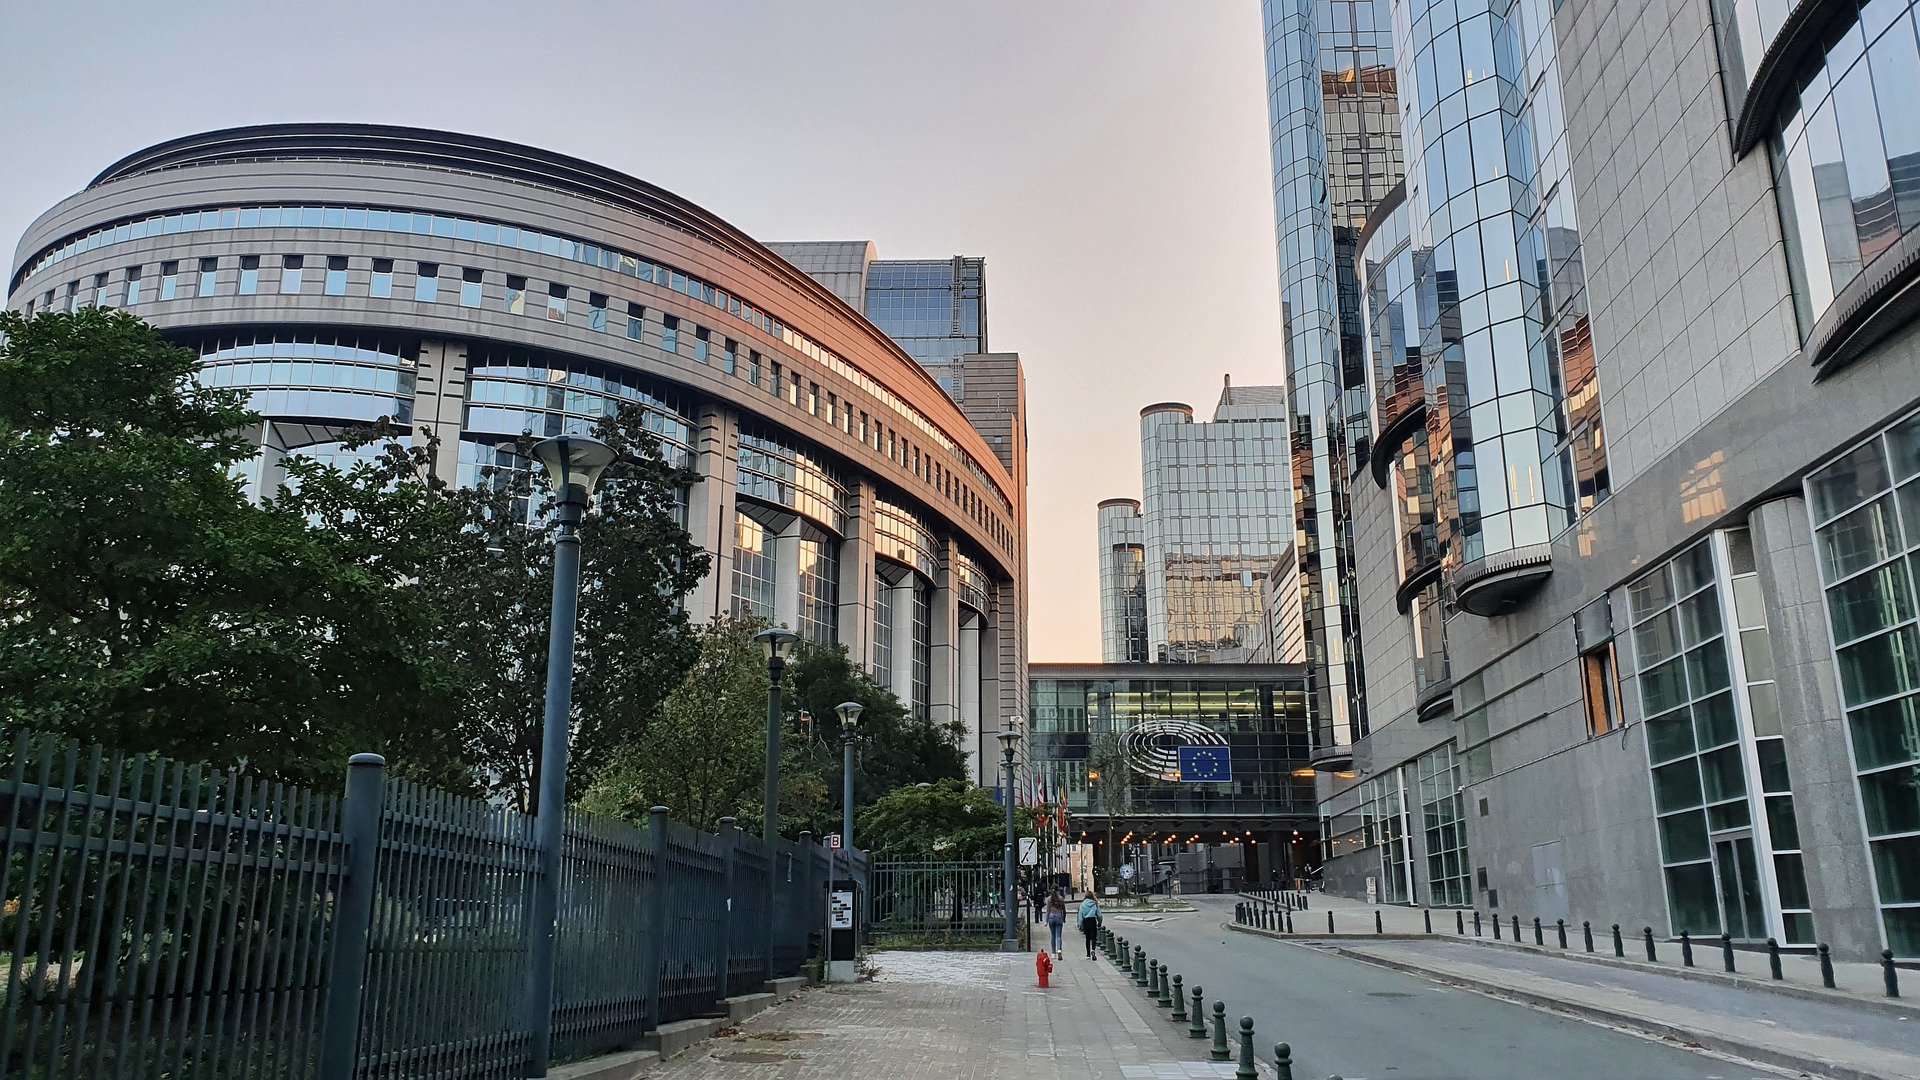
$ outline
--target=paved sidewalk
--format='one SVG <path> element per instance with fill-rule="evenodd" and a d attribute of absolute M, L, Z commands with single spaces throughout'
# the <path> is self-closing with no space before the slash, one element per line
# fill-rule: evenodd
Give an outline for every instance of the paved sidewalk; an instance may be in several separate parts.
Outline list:
<path fill-rule="evenodd" d="M 1233 1077 L 1234 1064 L 1204 1061 L 1209 1042 L 1189 1039 L 1105 960 L 1087 960 L 1071 952 L 1056 970 L 1049 991 L 1036 989 L 1032 954 L 880 952 L 872 956 L 879 975 L 871 982 L 814 988 L 743 1023 L 739 1028 L 650 1071 L 649 1078 L 822 1078 L 858 1080 L 905 1077 L 957 1080 L 1016 1077 L 1026 1080 L 1180 1080 Z"/>
<path fill-rule="evenodd" d="M 1643 964 L 1633 967 L 1597 965 L 1536 950 L 1488 950 L 1460 940 L 1435 939 L 1362 941 L 1346 939 L 1302 943 L 1353 957 L 1688 1041 L 1744 1057 L 1827 1076 L 1876 1080 L 1920 1077 L 1920 1008 L 1906 1015 L 1879 1009 L 1862 1009 L 1855 1002 L 1802 1000 L 1749 987 L 1678 978 Z"/>

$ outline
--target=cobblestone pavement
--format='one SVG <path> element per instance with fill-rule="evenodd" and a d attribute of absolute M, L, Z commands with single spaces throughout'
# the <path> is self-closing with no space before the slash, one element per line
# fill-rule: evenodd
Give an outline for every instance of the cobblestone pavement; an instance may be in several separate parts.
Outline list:
<path fill-rule="evenodd" d="M 1206 1061 L 1209 1042 L 1189 1039 L 1109 964 L 1070 953 L 1055 970 L 1050 990 L 1036 989 L 1032 954 L 881 952 L 873 957 L 879 974 L 870 982 L 810 988 L 790 1001 L 744 1022 L 739 1028 L 654 1069 L 649 1078 L 828 1078 L 844 1080 L 891 1078 L 971 1078 L 1163 1080 L 1233 1077 L 1233 1064 Z"/>

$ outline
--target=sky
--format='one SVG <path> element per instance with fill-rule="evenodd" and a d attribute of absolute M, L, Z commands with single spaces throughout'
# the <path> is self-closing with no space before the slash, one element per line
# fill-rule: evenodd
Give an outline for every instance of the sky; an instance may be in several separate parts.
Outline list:
<path fill-rule="evenodd" d="M 167 138 L 225 126 L 290 121 L 376 122 L 449 129 L 531 144 L 595 161 L 671 189 L 762 240 L 872 239 L 883 258 L 986 257 L 990 348 L 1021 353 L 1029 389 L 1031 658 L 1035 661 L 1099 660 L 1095 503 L 1140 494 L 1138 408 L 1178 399 L 1209 415 L 1225 375 L 1244 385 L 1283 381 L 1260 17 L 1256 0 L 880 0 L 421 2 L 90 3 L 83 8 L 0 0 L 0 242 L 9 252 L 31 220 L 121 156 Z"/>

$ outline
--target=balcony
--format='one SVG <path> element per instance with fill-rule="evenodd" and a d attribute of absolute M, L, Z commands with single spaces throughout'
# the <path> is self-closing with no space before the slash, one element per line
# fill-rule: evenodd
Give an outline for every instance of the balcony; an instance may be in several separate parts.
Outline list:
<path fill-rule="evenodd" d="M 1517 609 L 1541 587 L 1552 573 L 1550 544 L 1536 544 L 1487 555 L 1461 567 L 1450 576 L 1459 610 L 1483 617 L 1503 616 Z"/>

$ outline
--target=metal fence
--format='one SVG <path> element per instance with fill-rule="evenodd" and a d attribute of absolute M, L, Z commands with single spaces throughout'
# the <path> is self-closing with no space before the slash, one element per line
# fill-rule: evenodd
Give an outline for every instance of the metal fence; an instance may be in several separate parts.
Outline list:
<path fill-rule="evenodd" d="M 1004 938 L 1003 867 L 999 862 L 928 862 L 880 861 L 873 863 L 867 907 L 871 936 L 876 944 L 894 947 L 957 948 L 998 946 Z M 1016 928 L 1024 933 L 1026 919 L 1016 918 Z"/>
<path fill-rule="evenodd" d="M 381 776 L 377 763 L 347 800 L 146 756 L 113 754 L 15 732 L 0 749 L 0 1075 L 9 1079 L 258 1077 L 291 1080 L 322 1076 L 324 1029 L 343 1033 L 345 1074 L 361 1077 L 506 1077 L 523 1075 L 535 1021 L 527 1013 L 531 899 L 541 871 L 531 816 Z M 772 851 L 735 828 L 704 834 L 655 813 L 647 828 L 570 812 L 565 828 L 552 1027 L 556 1059 L 633 1046 L 659 1024 L 723 1011 L 722 999 L 800 972 L 824 922 L 829 854 L 808 842 L 777 841 Z M 840 872 L 866 880 L 866 861 L 839 855 Z"/>

